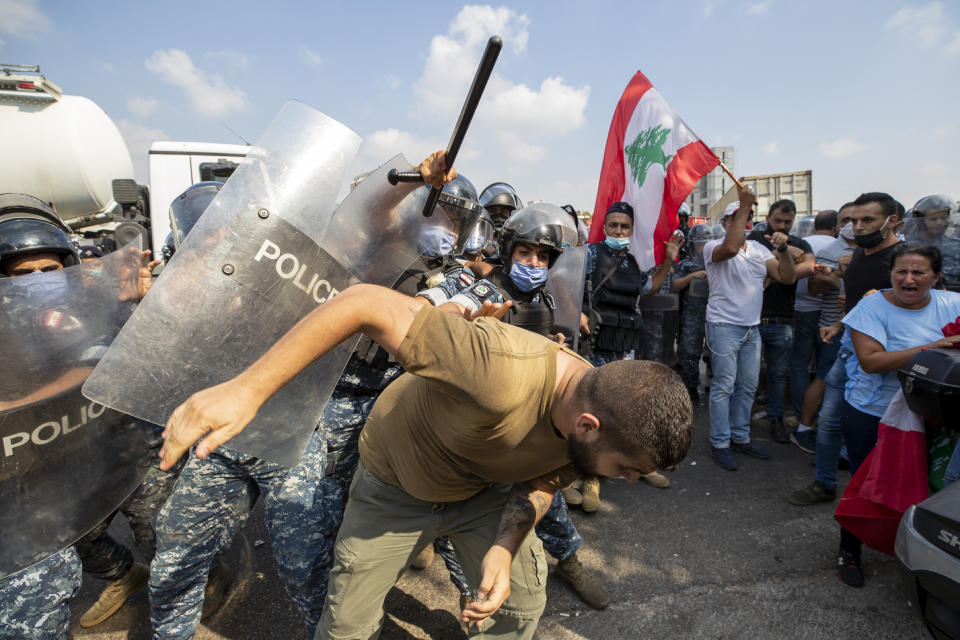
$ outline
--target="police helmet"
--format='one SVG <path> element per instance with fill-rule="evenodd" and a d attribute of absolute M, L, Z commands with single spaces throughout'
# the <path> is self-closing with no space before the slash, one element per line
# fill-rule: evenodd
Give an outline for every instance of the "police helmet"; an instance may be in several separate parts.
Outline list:
<path fill-rule="evenodd" d="M 504 182 L 496 182 L 489 185 L 481 192 L 479 200 L 481 205 L 485 208 L 500 207 L 506 208 L 511 214 L 518 209 L 523 208 L 523 203 L 512 186 Z M 502 225 L 506 218 L 501 215 L 494 215 L 493 218 L 495 223 Z"/>
<path fill-rule="evenodd" d="M 710 226 L 703 224 L 695 224 L 690 231 L 687 240 L 688 243 L 703 243 L 715 239 L 713 230 Z"/>
<path fill-rule="evenodd" d="M 815 234 L 815 220 L 816 216 L 812 215 L 806 215 L 799 218 L 791 230 L 791 235 L 800 238 L 805 238 Z"/>
<path fill-rule="evenodd" d="M 748 235 L 751 233 L 756 232 L 760 234 L 765 234 L 768 228 L 768 224 L 764 221 L 759 221 L 761 222 L 754 223 L 751 229 L 745 229 L 745 231 Z"/>
<path fill-rule="evenodd" d="M 457 243 L 454 249 L 454 254 L 462 252 L 467 239 L 474 228 L 483 210 L 479 203 L 474 185 L 464 175 L 458 175 L 455 179 L 445 184 L 439 197 L 438 204 L 439 208 L 446 216 L 452 226 L 452 230 L 457 236 Z"/>
<path fill-rule="evenodd" d="M 463 254 L 480 255 L 478 254 L 488 255 L 497 251 L 494 242 L 496 233 L 493 221 L 486 211 L 482 211 L 471 228 L 462 228 L 459 236 L 463 238 L 463 241 L 457 243 L 463 245 Z"/>
<path fill-rule="evenodd" d="M 50 205 L 30 195 L 15 193 L 0 194 L 0 263 L 9 258 L 32 253 L 53 253 L 59 256 L 64 267 L 72 266 L 80 263 L 79 247 L 71 237 L 71 231 L 55 212 Z"/>
<path fill-rule="evenodd" d="M 549 251 L 548 268 L 552 268 L 565 246 L 575 246 L 577 241 L 577 231 L 568 213 L 559 207 L 550 203 L 538 202 L 517 210 L 505 221 L 499 232 L 499 246 L 505 269 L 509 271 L 510 263 L 515 245 L 519 242 L 525 242 L 540 247 L 546 247 Z"/>
<path fill-rule="evenodd" d="M 718 223 L 712 226 L 712 228 L 714 239 L 721 239 L 725 237 L 725 229 L 722 224 Z"/>
<path fill-rule="evenodd" d="M 588 239 L 587 229 L 573 205 L 567 204 L 560 207 L 571 216 L 571 219 L 577 230 L 577 246 L 580 246 L 586 243 Z"/>
<path fill-rule="evenodd" d="M 907 212 L 907 217 L 923 217 L 935 213 L 944 212 L 951 214 L 957 212 L 957 202 L 952 198 L 945 195 L 931 195 L 922 198 L 917 202 L 911 210 Z"/>
<path fill-rule="evenodd" d="M 691 212 L 689 206 L 685 202 L 680 204 L 677 214 L 679 218 L 684 219 L 688 219 Z"/>
<path fill-rule="evenodd" d="M 173 237 L 173 247 L 178 250 L 186 236 L 215 197 L 224 184 L 212 180 L 192 185 L 174 199 L 169 208 L 169 216 Z"/>

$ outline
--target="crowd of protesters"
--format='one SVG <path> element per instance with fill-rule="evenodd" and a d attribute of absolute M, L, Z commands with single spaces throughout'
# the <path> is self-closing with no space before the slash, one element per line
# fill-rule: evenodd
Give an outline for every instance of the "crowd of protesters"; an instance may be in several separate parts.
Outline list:
<path fill-rule="evenodd" d="M 787 198 L 771 203 L 763 221 L 754 221 L 756 198 L 749 190 L 741 190 L 738 201 L 728 204 L 717 227 L 701 223 L 687 229 L 688 209 L 682 208 L 678 216 L 687 244 L 669 276 L 658 266 L 648 279 L 634 267 L 631 315 L 610 316 L 594 302 L 592 310 L 604 332 L 604 318 L 619 339 L 610 343 L 611 328 L 595 343 L 594 359 L 651 358 L 680 369 L 694 405 L 701 403 L 701 391 L 708 393 L 709 442 L 712 459 L 724 470 L 737 471 L 740 463 L 734 453 L 766 461 L 777 455 L 752 437 L 794 446 L 816 457 L 812 483 L 785 496 L 791 504 L 802 507 L 836 500 L 838 468 L 855 474 L 877 442 L 878 423 L 900 386 L 896 374 L 919 350 L 960 345 L 960 336 L 945 336 L 942 329 L 960 315 L 960 213 L 953 198 L 939 195 L 924 197 L 908 211 L 888 193 L 867 192 L 836 210 L 822 210 L 797 222 L 796 204 Z M 862 586 L 861 540 L 842 526 L 836 572 L 845 585 Z M 613 204 L 603 220 L 605 239 L 597 252 L 620 250 L 625 265 L 632 260 L 622 227 L 629 204 Z M 671 325 L 662 314 L 645 313 L 635 296 L 656 294 L 662 283 L 681 296 L 679 322 Z M 929 479 L 934 489 L 960 477 L 960 449 L 955 432 L 950 438 L 954 456 Z M 625 290 L 621 285 L 604 285 L 598 271 L 588 271 L 588 288 L 594 299 Z M 680 361 L 672 363 L 658 338 L 649 338 L 660 331 L 675 337 Z M 793 416 L 786 413 L 788 388 Z M 765 373 L 765 386 L 758 391 L 762 369 Z M 592 311 L 588 295 L 584 312 Z"/>
<path fill-rule="evenodd" d="M 748 190 L 740 190 L 738 201 L 726 206 L 718 229 L 698 224 L 687 231 L 686 257 L 674 266 L 672 290 L 682 294 L 682 313 L 676 330 L 681 362 L 677 363 L 694 404 L 701 402 L 701 391 L 708 393 L 709 442 L 712 459 L 723 469 L 735 472 L 741 463 L 734 453 L 767 461 L 777 454 L 751 437 L 794 446 L 816 457 L 812 483 L 785 496 L 792 505 L 805 506 L 836 500 L 838 468 L 848 468 L 854 475 L 877 443 L 878 423 L 900 386 L 896 374 L 920 350 L 960 344 L 958 336 L 944 336 L 943 328 L 960 316 L 960 224 L 956 202 L 947 196 L 927 196 L 908 211 L 888 193 L 868 192 L 834 210 L 823 210 L 796 224 L 796 203 L 786 199 L 771 203 L 764 221 L 754 221 L 756 197 Z M 839 578 L 847 585 L 862 586 L 861 540 L 842 526 L 837 563 Z M 931 487 L 944 486 L 960 476 L 960 450 L 955 432 L 951 437 L 954 455 L 931 479 Z M 764 363 L 765 387 L 758 389 Z"/>

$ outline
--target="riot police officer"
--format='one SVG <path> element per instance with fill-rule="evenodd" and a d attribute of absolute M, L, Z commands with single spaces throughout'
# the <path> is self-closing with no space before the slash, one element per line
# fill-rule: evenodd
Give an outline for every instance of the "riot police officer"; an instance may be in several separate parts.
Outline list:
<path fill-rule="evenodd" d="M 689 225 L 689 220 L 691 212 L 690 208 L 685 201 L 679 206 L 677 214 L 679 224 L 677 229 L 684 237 L 685 242 L 679 253 L 679 259 L 682 260 L 688 257 L 687 252 L 689 248 L 687 242 L 689 242 L 689 233 L 691 229 Z"/>
<path fill-rule="evenodd" d="M 508 217 L 516 210 L 523 207 L 522 202 L 514 188 L 505 182 L 494 182 L 483 189 L 479 197 L 479 202 L 490 215 L 497 230 L 501 228 Z"/>
<path fill-rule="evenodd" d="M 0 637 L 45 638 L 66 638 L 70 623 L 69 601 L 79 588 L 81 580 L 81 564 L 75 549 L 71 546 L 29 567 L 0 580 Z M 80 257 L 67 229 L 47 204 L 28 196 L 22 196 L 21 200 L 30 201 L 32 212 L 28 215 L 12 215 L 7 211 L 0 212 L 0 275 L 7 277 L 27 276 L 33 273 L 57 271 L 80 262 Z M 5 201 L 15 194 L 4 194 Z"/>
<path fill-rule="evenodd" d="M 596 331 L 592 361 L 595 367 L 617 359 L 632 359 L 641 339 L 641 316 L 637 309 L 639 296 L 655 294 L 664 282 L 683 242 L 682 236 L 674 235 L 666 244 L 665 258 L 651 278 L 640 269 L 635 257 L 629 252 L 630 238 L 633 228 L 633 207 L 625 202 L 614 202 L 604 217 L 605 241 L 589 246 L 584 304 L 587 311 L 581 319 L 581 329 L 588 334 Z M 594 317 L 595 327 L 588 326 L 589 315 Z"/>
<path fill-rule="evenodd" d="M 80 272 L 56 273 L 81 263 L 81 254 L 67 227 L 48 204 L 25 194 L 0 194 L 0 277 L 25 278 L 19 290 L 45 306 L 42 321 L 24 313 L 33 307 L 24 303 L 10 311 L 24 323 L 23 331 L 34 339 L 34 354 L 13 354 L 19 368 L 18 388 L 3 389 L 0 407 L 5 410 L 42 406 L 44 402 L 70 405 L 79 394 L 79 387 L 110 342 L 134 302 L 149 289 L 150 271 L 158 262 L 146 263 L 149 252 L 130 254 L 110 266 L 127 265 L 126 274 L 105 273 L 103 262 L 83 266 Z M 72 546 L 0 581 L 0 637 L 65 637 L 71 616 L 67 604 L 80 583 L 81 559 L 83 570 L 112 583 L 106 589 L 118 595 L 115 611 L 129 595 L 145 586 L 146 567 L 135 564 L 130 551 L 105 534 L 113 513 Z M 121 505 L 133 529 L 136 543 L 146 557 L 152 556 L 153 532 L 152 519 L 171 486 L 177 470 L 165 472 L 152 465 L 143 481 Z M 144 437 L 134 438 L 138 446 L 153 444 L 154 450 L 141 455 L 155 461 L 161 443 L 160 432 L 141 423 L 129 426 Z M 98 309 L 98 313 L 79 314 L 73 303 Z M 55 530 L 53 535 L 72 540 L 71 532 Z M 32 340 L 21 335 L 20 348 L 27 346 Z M 68 518 L 69 526 L 91 526 L 97 522 L 81 525 Z M 86 427 L 94 439 L 98 426 Z M 128 424 L 133 419 L 112 413 Z M 125 287 L 113 275 L 124 276 Z M 34 273 L 50 274 L 38 279 Z M 3 304 L 16 304 L 6 297 Z M 82 469 L 73 470 L 81 478 Z"/>
<path fill-rule="evenodd" d="M 956 230 L 959 225 L 957 203 L 953 198 L 945 195 L 932 195 L 921 198 L 907 213 L 907 217 L 902 233 L 906 241 L 919 242 L 936 246 L 941 250 L 943 257 L 942 275 L 945 286 L 952 290 L 960 290 L 960 239 L 956 235 Z"/>
<path fill-rule="evenodd" d="M 705 315 L 709 289 L 702 252 L 706 242 L 714 239 L 713 231 L 708 225 L 698 224 L 690 230 L 687 244 L 689 257 L 676 265 L 672 285 L 673 292 L 682 292 L 683 298 L 679 344 L 679 350 L 684 382 L 694 403 L 699 402 L 699 364 L 702 353 L 705 334 Z"/>

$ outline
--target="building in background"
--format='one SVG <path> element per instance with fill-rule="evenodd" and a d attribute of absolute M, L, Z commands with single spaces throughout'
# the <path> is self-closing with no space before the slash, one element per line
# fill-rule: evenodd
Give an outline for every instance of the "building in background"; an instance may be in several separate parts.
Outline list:
<path fill-rule="evenodd" d="M 721 168 L 717 167 L 699 181 L 686 201 L 691 211 L 690 225 L 701 222 L 710 217 L 711 207 L 726 194 L 733 185 L 732 181 Z M 711 147 L 712 152 L 720 158 L 721 162 L 736 175 L 734 147 L 719 146 L 721 147 Z"/>
<path fill-rule="evenodd" d="M 743 177 L 743 183 L 752 189 L 757 196 L 756 215 L 758 221 L 767 215 L 770 205 L 780 199 L 789 199 L 795 202 L 797 209 L 797 218 L 813 213 L 812 206 L 812 170 Z M 728 179 L 730 187 L 723 195 L 709 207 L 708 214 L 712 221 L 718 221 L 727 205 L 737 200 L 737 190 Z"/>

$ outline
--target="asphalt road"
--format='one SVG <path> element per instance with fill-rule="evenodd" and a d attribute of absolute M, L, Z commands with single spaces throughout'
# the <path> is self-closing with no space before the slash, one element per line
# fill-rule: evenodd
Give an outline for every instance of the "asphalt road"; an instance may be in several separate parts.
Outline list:
<path fill-rule="evenodd" d="M 686 638 L 808 640 L 851 638 L 918 640 L 928 638 L 917 615 L 904 599 L 894 559 L 868 550 L 864 554 L 866 585 L 861 589 L 848 588 L 836 578 L 834 569 L 839 529 L 833 518 L 833 503 L 801 508 L 786 503 L 786 494 L 812 481 L 811 456 L 790 445 L 772 443 L 765 428 L 754 428 L 754 440 L 769 446 L 775 458 L 767 462 L 739 456 L 740 471 L 723 471 L 709 457 L 706 407 L 696 408 L 693 450 L 678 470 L 670 475 L 673 487 L 664 490 L 612 480 L 602 486 L 603 507 L 591 516 L 575 510 L 573 518 L 585 541 L 579 555 L 584 564 L 601 575 L 613 594 L 613 604 L 602 612 L 584 606 L 566 585 L 551 578 L 548 587 L 548 603 L 536 636 L 540 639 Z M 243 640 L 307 637 L 303 626 L 276 575 L 259 507 L 227 557 L 235 575 L 228 598 L 219 612 L 203 623 L 195 638 Z M 464 637 L 457 618 L 457 593 L 444 574 L 442 561 L 438 558 L 423 572 L 407 571 L 388 598 L 383 639 L 420 638 L 453 639 Z M 73 605 L 75 637 L 85 639 L 150 638 L 146 593 L 137 594 L 114 616 L 94 629 L 81 629 L 76 621 L 97 596 L 104 583 L 88 577 Z M 119 517 L 112 530 L 124 537 L 128 528 Z M 850 474 L 841 471 L 841 483 L 846 484 Z"/>

